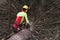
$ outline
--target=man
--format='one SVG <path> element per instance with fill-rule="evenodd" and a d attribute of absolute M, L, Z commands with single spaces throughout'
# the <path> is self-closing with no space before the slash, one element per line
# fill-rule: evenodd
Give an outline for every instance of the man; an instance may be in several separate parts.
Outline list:
<path fill-rule="evenodd" d="M 28 6 L 26 5 L 24 5 L 21 12 L 18 13 L 14 24 L 13 25 L 13 26 L 15 33 L 17 29 L 18 31 L 22 29 L 18 28 L 21 27 L 23 22 L 26 21 L 26 25 L 29 25 L 29 21 L 27 15 L 28 10 Z"/>

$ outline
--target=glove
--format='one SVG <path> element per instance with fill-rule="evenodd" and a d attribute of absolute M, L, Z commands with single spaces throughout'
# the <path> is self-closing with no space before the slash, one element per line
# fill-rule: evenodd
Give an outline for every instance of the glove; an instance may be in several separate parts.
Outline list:
<path fill-rule="evenodd" d="M 17 28 L 18 31 L 23 30 L 21 28 Z"/>
<path fill-rule="evenodd" d="M 28 24 L 27 24 L 26 28 L 29 28 L 30 27 L 30 23 Z"/>

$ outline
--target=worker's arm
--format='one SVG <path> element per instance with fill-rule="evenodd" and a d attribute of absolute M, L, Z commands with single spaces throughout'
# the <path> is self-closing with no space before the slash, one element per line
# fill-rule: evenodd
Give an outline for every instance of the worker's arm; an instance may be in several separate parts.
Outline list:
<path fill-rule="evenodd" d="M 27 25 L 26 28 L 29 28 L 30 26 L 29 20 L 28 19 L 27 14 L 25 14 L 26 24 Z"/>
<path fill-rule="evenodd" d="M 27 15 L 27 14 L 25 14 L 26 23 L 30 24 L 29 23 L 29 21 Z"/>

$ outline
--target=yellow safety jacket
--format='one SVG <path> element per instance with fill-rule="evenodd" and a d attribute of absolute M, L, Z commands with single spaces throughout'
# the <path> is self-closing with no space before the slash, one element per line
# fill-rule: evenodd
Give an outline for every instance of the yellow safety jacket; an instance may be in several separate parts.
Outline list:
<path fill-rule="evenodd" d="M 25 19 L 27 24 L 28 22 L 29 24 L 28 16 L 27 18 L 27 13 L 25 12 L 19 12 L 17 15 L 16 22 L 20 23 L 21 24 Z"/>

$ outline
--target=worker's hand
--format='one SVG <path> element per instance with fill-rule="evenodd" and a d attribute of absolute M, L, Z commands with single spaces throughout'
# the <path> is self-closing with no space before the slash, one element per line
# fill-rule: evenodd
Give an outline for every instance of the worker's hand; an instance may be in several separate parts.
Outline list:
<path fill-rule="evenodd" d="M 21 28 L 17 28 L 18 31 L 23 30 Z"/>
<path fill-rule="evenodd" d="M 30 27 L 30 23 L 28 23 L 26 28 L 29 28 Z"/>

